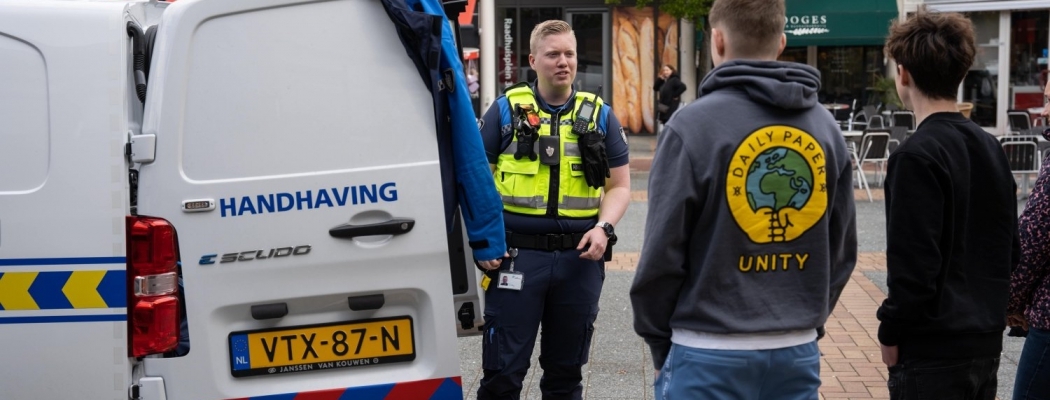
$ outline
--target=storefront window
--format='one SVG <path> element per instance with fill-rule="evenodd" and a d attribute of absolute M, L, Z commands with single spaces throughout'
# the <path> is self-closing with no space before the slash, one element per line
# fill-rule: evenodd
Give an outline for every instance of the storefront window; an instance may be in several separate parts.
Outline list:
<path fill-rule="evenodd" d="M 530 47 L 530 38 L 532 30 L 535 26 L 541 22 L 549 20 L 559 20 L 564 18 L 564 12 L 562 8 L 519 8 L 520 16 L 520 50 L 518 54 L 519 66 L 519 81 L 526 81 L 531 82 L 535 80 L 536 76 L 535 72 L 531 69 L 529 61 Z"/>
<path fill-rule="evenodd" d="M 800 63 L 805 65 L 807 62 L 807 47 L 793 47 L 791 48 L 786 48 L 782 53 L 778 59 L 779 61 Z"/>
<path fill-rule="evenodd" d="M 855 100 L 858 107 L 868 104 L 877 104 L 879 100 L 872 87 L 877 79 L 882 76 L 885 68 L 882 46 L 837 46 L 833 47 L 818 47 L 817 54 L 817 68 L 821 72 L 822 84 L 820 95 L 821 103 L 836 103 L 852 105 Z"/>
<path fill-rule="evenodd" d="M 1048 11 L 1039 11 L 1017 12 L 1012 13 L 1010 56 L 1011 109 L 1026 110 L 1030 108 L 1042 107 L 1042 90 L 1046 83 L 1047 71 L 1047 59 L 1048 27 L 1050 20 Z"/>
<path fill-rule="evenodd" d="M 999 45 L 999 12 L 975 12 L 966 14 L 973 23 L 976 34 L 977 52 L 974 63 L 963 82 L 963 100 L 975 104 L 970 118 L 982 126 L 996 126 L 997 92 L 997 81 L 999 73 L 998 49 Z"/>

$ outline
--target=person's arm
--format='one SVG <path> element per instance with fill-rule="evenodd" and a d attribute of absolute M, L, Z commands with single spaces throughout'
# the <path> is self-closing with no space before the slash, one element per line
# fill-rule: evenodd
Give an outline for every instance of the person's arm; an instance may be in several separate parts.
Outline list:
<path fill-rule="evenodd" d="M 608 222 L 615 227 L 624 214 L 630 202 L 630 179 L 628 147 L 619 122 L 611 111 L 611 107 L 603 106 L 599 112 L 597 125 L 604 128 L 605 140 L 607 156 L 610 167 L 610 175 L 607 179 L 604 188 L 604 194 L 599 209 L 598 220 Z M 601 260 L 608 245 L 608 238 L 600 227 L 597 226 L 586 232 L 577 249 L 588 248 L 586 252 L 581 253 L 580 257 L 593 260 Z"/>
<path fill-rule="evenodd" d="M 599 221 L 604 221 L 616 226 L 624 214 L 630 202 L 630 174 L 628 164 L 610 169 L 610 177 L 607 178 L 601 203 L 599 207 Z M 577 248 L 578 250 L 588 249 L 579 257 L 592 260 L 600 260 L 604 257 L 605 251 L 608 246 L 608 238 L 602 228 L 596 226 L 584 234 Z"/>
<path fill-rule="evenodd" d="M 828 316 L 832 313 L 843 290 L 856 266 L 857 258 L 857 246 L 856 213 L 854 199 L 852 164 L 846 161 L 839 173 L 839 178 L 836 184 L 831 206 L 829 224 L 829 237 L 830 271 L 829 301 Z M 842 156 L 849 157 L 843 152 Z"/>
<path fill-rule="evenodd" d="M 675 84 L 673 88 L 673 99 L 676 101 L 680 101 L 680 97 L 687 89 L 684 83 L 682 83 L 680 79 L 675 79 L 674 82 Z"/>
<path fill-rule="evenodd" d="M 491 105 L 482 118 L 479 131 L 482 139 L 483 148 L 490 167 L 490 174 L 493 169 L 499 155 L 506 146 L 503 135 L 504 125 L 510 125 L 509 110 L 505 98 L 501 97 Z M 474 256 L 479 266 L 485 270 L 491 270 L 499 268 L 502 260 L 497 253 L 503 253 L 503 258 L 508 256 L 503 249 L 498 251 L 490 251 L 485 254 L 479 254 L 476 250 Z M 499 213 L 502 218 L 502 206 Z"/>
<path fill-rule="evenodd" d="M 635 332 L 644 339 L 650 348 L 655 370 L 661 368 L 670 350 L 671 344 L 671 333 L 670 320 L 675 310 L 683 282 L 688 274 L 687 253 L 689 240 L 697 214 L 703 207 L 701 191 L 694 182 L 694 166 L 689 153 L 684 147 L 681 134 L 669 127 L 658 138 L 657 152 L 654 157 L 649 176 L 649 204 L 643 245 L 636 274 L 630 290 Z"/>
<path fill-rule="evenodd" d="M 480 125 L 480 131 L 486 156 L 490 166 L 495 166 L 499 155 L 509 143 L 502 134 L 505 124 L 508 130 L 510 123 L 509 106 L 505 107 L 506 97 L 501 97 L 494 101 L 482 117 Z"/>
<path fill-rule="evenodd" d="M 935 299 L 937 288 L 937 278 L 942 269 L 943 259 L 940 246 L 943 236 L 944 211 L 946 199 L 944 192 L 949 189 L 948 173 L 932 162 L 920 156 L 899 152 L 890 157 L 885 190 L 887 242 L 888 295 L 876 313 L 881 322 L 878 334 L 879 341 L 885 346 L 895 346 L 911 324 L 923 318 L 923 313 Z"/>
<path fill-rule="evenodd" d="M 654 82 L 653 90 L 657 92 L 658 92 L 665 82 L 664 78 L 658 77 L 657 77 Z"/>
<path fill-rule="evenodd" d="M 1010 299 L 1007 311 L 1013 326 L 1025 326 L 1027 322 L 1023 314 L 1032 301 L 1033 292 L 1050 276 L 1050 196 L 1050 165 L 1044 164 L 1020 219 L 1018 233 L 1021 252 L 1020 262 L 1011 273 Z"/>

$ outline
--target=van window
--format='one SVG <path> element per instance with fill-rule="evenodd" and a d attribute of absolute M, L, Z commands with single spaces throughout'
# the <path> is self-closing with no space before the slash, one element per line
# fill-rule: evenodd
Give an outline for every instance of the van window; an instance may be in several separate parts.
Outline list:
<path fill-rule="evenodd" d="M 182 167 L 186 177 L 197 182 L 300 174 L 386 166 L 398 160 L 437 161 L 433 101 L 410 58 L 406 54 L 394 28 L 378 2 L 324 2 L 287 8 L 228 15 L 203 22 L 191 38 L 184 122 L 181 129 Z M 296 17 L 299 12 L 312 17 Z M 309 8 L 324 8 L 323 13 Z M 361 7 L 375 8 L 362 12 Z"/>
<path fill-rule="evenodd" d="M 0 194 L 33 190 L 43 185 L 47 177 L 49 160 L 49 127 L 47 74 L 43 56 L 36 48 L 22 41 L 0 34 L 0 101 Z"/>

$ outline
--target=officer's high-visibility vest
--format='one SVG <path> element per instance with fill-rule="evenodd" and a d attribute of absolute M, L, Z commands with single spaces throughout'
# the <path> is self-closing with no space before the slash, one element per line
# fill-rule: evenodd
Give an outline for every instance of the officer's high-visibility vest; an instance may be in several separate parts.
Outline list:
<path fill-rule="evenodd" d="M 572 123 L 584 99 L 595 100 L 597 110 L 604 104 L 601 99 L 591 93 L 577 92 L 572 110 L 553 115 L 540 108 L 530 87 L 522 85 L 507 89 L 506 96 L 512 112 L 516 104 L 531 104 L 539 115 L 541 124 L 539 130 L 540 137 L 555 135 L 559 137 L 559 149 L 541 148 L 540 141 L 536 140 L 535 149 L 538 158 L 533 162 L 527 156 L 520 159 L 513 158 L 518 146 L 516 132 L 510 144 L 498 157 L 494 172 L 496 187 L 501 196 L 506 211 L 528 215 L 577 218 L 597 217 L 602 191 L 588 186 L 584 176 L 581 150 L 578 141 L 578 135 L 572 132 Z M 551 175 L 552 167 L 541 163 L 538 154 L 557 151 L 561 154 L 556 176 Z M 550 205 L 550 195 L 557 197 L 556 204 Z M 589 128 L 594 128 L 597 121 L 597 112 Z"/>

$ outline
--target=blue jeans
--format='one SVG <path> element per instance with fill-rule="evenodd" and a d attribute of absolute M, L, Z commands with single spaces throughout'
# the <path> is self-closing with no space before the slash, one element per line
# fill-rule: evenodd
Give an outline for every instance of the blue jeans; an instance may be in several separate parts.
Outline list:
<path fill-rule="evenodd" d="M 1030 328 L 1020 357 L 1014 385 L 1013 400 L 1050 400 L 1050 331 L 1033 328 Z"/>
<path fill-rule="evenodd" d="M 972 359 L 907 359 L 889 368 L 889 378 L 887 383 L 891 400 L 994 400 L 996 395 L 997 381 L 997 373 L 1000 361 L 998 356 Z"/>
<path fill-rule="evenodd" d="M 819 377 L 820 355 L 817 343 L 813 341 L 802 345 L 778 349 L 762 350 L 712 350 L 693 348 L 674 344 L 654 384 L 656 400 L 718 400 L 725 399 L 758 400 L 801 399 L 816 400 L 821 382 Z"/>

